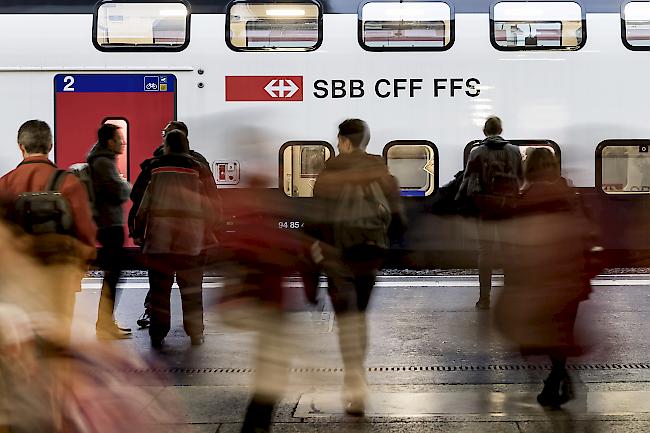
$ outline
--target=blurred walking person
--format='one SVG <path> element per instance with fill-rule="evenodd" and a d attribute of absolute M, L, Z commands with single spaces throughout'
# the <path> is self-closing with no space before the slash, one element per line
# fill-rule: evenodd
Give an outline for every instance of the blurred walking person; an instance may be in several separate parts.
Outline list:
<path fill-rule="evenodd" d="M 495 316 L 498 329 L 518 345 L 523 355 L 541 354 L 550 357 L 552 369 L 537 400 L 543 406 L 557 407 L 572 398 L 570 379 L 566 367 L 567 357 L 580 355 L 582 349 L 574 334 L 574 329 L 579 303 L 587 298 L 591 289 L 586 257 L 590 250 L 594 239 L 590 223 L 585 216 L 577 196 L 560 173 L 560 167 L 553 153 L 549 149 L 537 148 L 527 157 L 525 168 L 525 185 L 522 196 L 518 199 L 514 217 L 508 224 L 516 262 L 508 270 L 508 278 L 495 307 Z"/>
<path fill-rule="evenodd" d="M 328 161 L 316 180 L 313 197 L 321 203 L 320 228 L 315 235 L 325 243 L 337 247 L 338 260 L 350 270 L 355 293 L 352 302 L 346 302 L 344 287 L 337 287 L 337 281 L 346 281 L 333 277 L 331 269 L 337 270 L 337 265 L 328 270 L 330 291 L 339 324 L 339 340 L 345 369 L 344 384 L 344 401 L 346 412 L 352 415 L 364 414 L 367 389 L 364 365 L 368 342 L 366 315 L 378 270 L 382 264 L 391 243 L 390 239 L 404 232 L 406 219 L 397 182 L 380 156 L 368 154 L 366 150 L 370 140 L 370 130 L 365 121 L 358 119 L 347 119 L 338 126 L 338 145 L 339 155 Z M 314 256 L 322 255 L 317 250 Z"/>
<path fill-rule="evenodd" d="M 98 129 L 97 136 L 98 140 L 89 153 L 87 159 L 94 195 L 94 215 L 98 230 L 97 238 L 102 247 L 99 253 L 99 265 L 103 271 L 104 275 L 100 298 L 96 327 L 97 337 L 101 339 L 114 339 L 129 338 L 132 329 L 118 326 L 114 314 L 118 297 L 118 285 L 124 264 L 124 243 L 125 239 L 124 224 L 124 204 L 128 199 L 131 186 L 120 174 L 117 167 L 117 156 L 124 152 L 124 142 L 123 131 L 118 126 L 106 123 Z"/>
<path fill-rule="evenodd" d="M 523 178 L 522 159 L 518 148 L 501 137 L 502 129 L 502 121 L 494 115 L 486 120 L 483 131 L 486 137 L 470 154 L 459 191 L 456 199 L 463 202 L 467 199 L 472 201 L 479 213 L 478 228 L 478 237 L 479 245 L 478 260 L 480 291 L 479 299 L 476 303 L 476 308 L 482 310 L 490 308 L 491 283 L 492 271 L 499 258 L 502 265 L 507 264 L 509 254 L 506 247 L 508 241 L 502 229 L 502 222 L 510 216 L 510 210 L 519 191 Z"/>

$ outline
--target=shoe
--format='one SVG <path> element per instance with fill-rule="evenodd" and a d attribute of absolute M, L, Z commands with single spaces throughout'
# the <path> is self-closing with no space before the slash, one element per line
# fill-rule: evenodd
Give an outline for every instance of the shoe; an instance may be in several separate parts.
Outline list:
<path fill-rule="evenodd" d="M 204 342 L 204 335 L 199 335 L 195 336 L 190 336 L 191 344 L 193 346 L 199 346 L 203 344 Z"/>
<path fill-rule="evenodd" d="M 152 348 L 158 350 L 162 348 L 164 340 L 164 338 L 158 338 L 150 337 L 150 341 Z"/>
<path fill-rule="evenodd" d="M 489 310 L 490 308 L 490 300 L 488 299 L 479 299 L 479 300 L 475 305 L 476 310 Z"/>
<path fill-rule="evenodd" d="M 125 333 L 131 333 L 132 331 L 132 329 L 131 328 L 123 327 L 119 326 L 117 322 L 118 321 L 114 321 L 115 326 L 121 331 Z"/>
<path fill-rule="evenodd" d="M 118 327 L 114 322 L 109 325 L 105 326 L 98 326 L 96 329 L 96 334 L 98 339 L 103 340 L 109 340 L 128 339 L 132 337 L 131 332 L 125 331 Z"/>
<path fill-rule="evenodd" d="M 540 405 L 544 407 L 558 408 L 564 403 L 563 399 L 560 394 L 560 388 L 561 382 L 556 379 L 549 378 L 544 381 L 544 387 L 541 393 L 537 396 L 537 400 Z"/>
<path fill-rule="evenodd" d="M 136 322 L 140 329 L 148 328 L 150 325 L 150 317 L 148 312 L 144 312 Z"/>
<path fill-rule="evenodd" d="M 357 399 L 350 399 L 345 401 L 345 414 L 352 416 L 361 417 L 365 415 L 365 401 L 359 398 Z"/>

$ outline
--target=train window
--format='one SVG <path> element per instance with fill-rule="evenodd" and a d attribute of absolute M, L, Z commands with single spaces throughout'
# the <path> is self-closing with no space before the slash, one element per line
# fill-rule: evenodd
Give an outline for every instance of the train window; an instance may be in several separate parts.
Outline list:
<path fill-rule="evenodd" d="M 262 3 L 255 3 L 243 1 L 236 1 L 231 4 L 227 13 L 227 43 L 230 48 L 236 51 L 263 51 L 267 50 L 282 51 L 309 51 L 317 49 L 322 41 L 322 10 L 319 3 L 308 1 L 297 2 L 293 1 L 286 1 Z"/>
<path fill-rule="evenodd" d="M 432 143 L 428 141 L 393 141 L 384 148 L 383 155 L 391 174 L 397 178 L 403 196 L 425 197 L 434 193 L 437 188 L 438 182 L 438 152 L 436 146 Z"/>
<path fill-rule="evenodd" d="M 364 49 L 371 51 L 439 51 L 449 49 L 454 43 L 454 26 L 453 11 L 449 4 L 442 2 L 420 1 L 418 2 L 371 2 L 364 4 L 360 11 L 359 24 L 359 42 Z"/>
<path fill-rule="evenodd" d="M 650 194 L 650 140 L 606 140 L 599 144 L 596 151 L 596 164 L 597 188 L 601 189 L 606 195 L 629 195 Z"/>
<path fill-rule="evenodd" d="M 327 160 L 334 154 L 334 150 L 329 143 L 320 141 L 309 141 L 297 142 L 293 141 L 284 144 L 280 150 L 280 186 L 288 197 L 311 197 L 313 194 L 313 189 L 316 179 L 321 171 L 324 167 Z"/>
<path fill-rule="evenodd" d="M 93 21 L 93 43 L 98 50 L 105 51 L 181 51 L 189 45 L 190 25 L 190 5 L 184 1 L 156 1 L 152 2 L 142 1 L 137 2 L 129 1 L 118 2 L 105 0 L 97 4 L 95 8 Z"/>
<path fill-rule="evenodd" d="M 554 142 L 550 140 L 509 140 L 510 143 L 518 147 L 522 157 L 522 161 L 524 165 L 528 156 L 533 149 L 538 148 L 545 148 L 549 150 L 554 154 L 561 166 L 561 151 L 559 146 Z M 466 166 L 470 155 L 482 142 L 481 140 L 476 140 L 471 142 L 465 147 L 464 156 L 464 166 Z"/>
<path fill-rule="evenodd" d="M 586 17 L 582 8 L 578 3 L 567 1 L 509 1 L 496 3 L 492 8 L 490 13 L 491 39 L 492 44 L 496 49 L 504 51 L 529 50 L 577 50 L 583 47 L 586 42 Z"/>
<path fill-rule="evenodd" d="M 622 37 L 624 45 L 631 50 L 650 50 L 650 2 L 646 1 L 632 1 L 625 4 L 623 8 L 621 21 L 622 25 Z"/>

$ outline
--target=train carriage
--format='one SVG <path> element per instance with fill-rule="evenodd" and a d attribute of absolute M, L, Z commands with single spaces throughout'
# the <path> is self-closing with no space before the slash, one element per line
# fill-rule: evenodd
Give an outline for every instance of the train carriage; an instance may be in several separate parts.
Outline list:
<path fill-rule="evenodd" d="M 128 146 L 119 166 L 125 177 L 134 182 L 141 163 L 161 141 L 160 129 L 174 117 L 189 125 L 191 145 L 211 162 L 217 184 L 222 188 L 225 201 L 261 173 L 274 182 L 268 193 L 284 195 L 288 214 L 278 220 L 279 227 L 299 230 L 303 221 L 297 209 L 309 199 L 317 173 L 334 151 L 336 125 L 348 116 L 368 121 L 372 132 L 369 152 L 384 155 L 391 171 L 399 179 L 412 222 L 411 231 L 399 249 L 409 254 L 402 264 L 414 267 L 470 264 L 475 241 L 470 221 L 432 216 L 430 203 L 438 188 L 462 168 L 488 114 L 496 114 L 503 118 L 506 138 L 521 146 L 523 157 L 530 146 L 547 146 L 561 158 L 562 171 L 582 194 L 602 228 L 604 245 L 620 263 L 631 262 L 650 248 L 646 210 L 650 193 L 650 132 L 647 75 L 650 65 L 650 2 L 609 0 L 553 1 L 482 1 L 235 0 L 231 2 L 208 0 L 123 0 L 94 2 L 83 0 L 5 0 L 0 6 L 0 27 L 5 35 L 0 66 L 0 83 L 3 95 L 1 168 L 4 173 L 20 161 L 14 144 L 16 128 L 27 118 L 42 118 L 55 126 L 54 160 L 63 167 L 84 160 L 99 123 L 106 122 L 121 124 Z"/>

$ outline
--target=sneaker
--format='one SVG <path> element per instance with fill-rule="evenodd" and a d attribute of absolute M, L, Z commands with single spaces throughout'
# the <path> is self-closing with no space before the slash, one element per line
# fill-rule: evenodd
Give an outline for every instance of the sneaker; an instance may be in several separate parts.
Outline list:
<path fill-rule="evenodd" d="M 150 325 L 150 318 L 149 313 L 145 311 L 136 322 L 138 326 L 142 329 L 144 328 L 148 328 Z"/>
<path fill-rule="evenodd" d="M 476 310 L 489 310 L 490 308 L 490 300 L 488 299 L 479 299 L 479 300 L 475 305 Z"/>
<path fill-rule="evenodd" d="M 204 336 L 202 335 L 198 335 L 196 336 L 190 336 L 191 344 L 193 346 L 199 346 L 203 344 L 204 342 Z"/>

